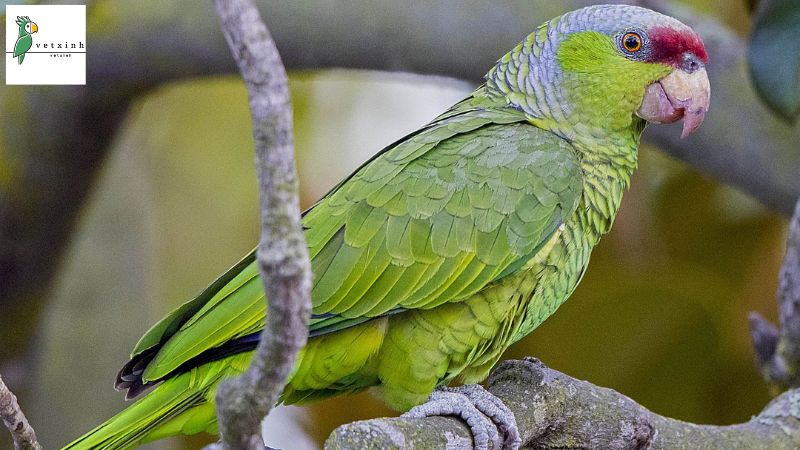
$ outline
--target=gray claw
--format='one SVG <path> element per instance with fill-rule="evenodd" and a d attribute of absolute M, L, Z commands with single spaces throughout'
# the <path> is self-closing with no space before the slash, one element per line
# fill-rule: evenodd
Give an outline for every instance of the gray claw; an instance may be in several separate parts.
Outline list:
<path fill-rule="evenodd" d="M 466 385 L 454 388 L 441 386 L 434 390 L 426 403 L 415 407 L 403 415 L 403 417 L 416 418 L 435 416 L 457 416 L 466 422 L 472 433 L 475 450 L 488 450 L 490 441 L 493 449 L 517 450 L 521 444 L 521 440 L 514 415 L 502 401 L 487 391 L 481 385 Z"/>

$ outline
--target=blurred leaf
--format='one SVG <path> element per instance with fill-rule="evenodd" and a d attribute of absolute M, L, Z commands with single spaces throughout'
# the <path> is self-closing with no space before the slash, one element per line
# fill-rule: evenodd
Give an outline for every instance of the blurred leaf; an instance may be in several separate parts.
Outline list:
<path fill-rule="evenodd" d="M 750 42 L 749 59 L 750 69 L 755 86 L 762 100 L 775 112 L 783 118 L 793 123 L 800 114 L 800 40 L 797 35 L 800 30 L 800 0 L 764 0 L 759 3 Z"/>

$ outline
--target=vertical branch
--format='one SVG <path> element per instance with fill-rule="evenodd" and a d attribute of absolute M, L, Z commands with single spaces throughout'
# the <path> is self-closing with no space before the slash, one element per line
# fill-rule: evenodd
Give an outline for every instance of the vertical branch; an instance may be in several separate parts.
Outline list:
<path fill-rule="evenodd" d="M 769 382 L 790 387 L 800 387 L 800 199 L 798 199 L 793 217 L 790 221 L 786 252 L 781 270 L 778 294 L 780 329 L 777 329 L 757 313 L 751 313 L 750 317 L 751 331 L 756 352 L 756 361 L 764 376 Z"/>
<path fill-rule="evenodd" d="M 780 301 L 779 312 L 781 330 L 778 348 L 778 356 L 791 371 L 787 375 L 787 382 L 793 387 L 800 386 L 800 339 L 800 200 L 799 198 L 790 225 L 786 253 L 780 275 L 779 294 Z"/>
<path fill-rule="evenodd" d="M 16 396 L 10 391 L 0 376 L 0 416 L 4 424 L 11 434 L 14 444 L 15 450 L 41 450 L 41 447 L 37 440 L 34 430 L 30 425 L 18 404 Z"/>
<path fill-rule="evenodd" d="M 240 377 L 222 382 L 217 393 L 217 410 L 222 446 L 226 448 L 264 448 L 259 423 L 277 401 L 298 352 L 306 343 L 310 306 L 310 264 L 300 221 L 297 177 L 294 165 L 291 109 L 286 72 L 272 38 L 252 0 L 213 0 L 226 38 L 247 87 L 252 119 L 260 194 L 261 238 L 257 254 L 257 259 L 268 302 L 267 324 L 249 367 Z"/>

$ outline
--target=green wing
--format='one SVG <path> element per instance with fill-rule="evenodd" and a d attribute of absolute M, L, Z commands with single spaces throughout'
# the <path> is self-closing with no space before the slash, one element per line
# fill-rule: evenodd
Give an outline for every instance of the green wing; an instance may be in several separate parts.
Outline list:
<path fill-rule="evenodd" d="M 18 57 L 26 53 L 32 46 L 32 37 L 28 33 L 23 36 L 19 37 L 15 44 L 14 51 L 14 57 Z"/>
<path fill-rule="evenodd" d="M 561 140 L 526 123 L 473 125 L 475 113 L 465 117 L 449 118 L 441 132 L 449 135 L 423 134 L 393 148 L 378 163 L 367 166 L 307 215 L 305 223 L 308 228 L 306 236 L 314 268 L 314 313 L 332 315 L 315 323 L 312 327 L 328 326 L 346 320 L 350 323 L 382 315 L 396 309 L 426 309 L 468 297 L 530 258 L 574 209 L 581 187 L 580 171 L 572 149 Z"/>
<path fill-rule="evenodd" d="M 582 187 L 582 177 L 574 150 L 561 138 L 532 126 L 517 111 L 477 109 L 464 102 L 425 128 L 385 149 L 330 192 L 303 217 L 314 277 L 312 295 L 314 316 L 309 327 L 311 336 L 335 331 L 384 315 L 411 309 L 432 308 L 443 303 L 464 299 L 526 263 L 575 209 Z M 195 299 L 170 314 L 142 338 L 118 380 L 122 387 L 138 376 L 145 382 L 162 379 L 194 358 L 252 336 L 263 328 L 265 313 L 263 294 L 252 253 Z"/>

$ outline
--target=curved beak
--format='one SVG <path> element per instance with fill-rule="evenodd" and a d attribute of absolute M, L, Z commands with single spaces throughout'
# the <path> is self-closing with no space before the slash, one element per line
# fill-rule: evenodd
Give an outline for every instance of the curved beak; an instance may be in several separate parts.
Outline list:
<path fill-rule="evenodd" d="M 675 68 L 672 73 L 647 87 L 643 101 L 636 113 L 639 117 L 649 122 L 660 123 L 672 123 L 684 118 L 683 130 L 681 137 L 684 138 L 695 131 L 702 123 L 710 104 L 710 85 L 707 73 L 703 66 L 691 72 Z"/>
<path fill-rule="evenodd" d="M 31 33 L 36 33 L 38 31 L 38 27 L 36 23 L 32 22 L 31 23 Z"/>

